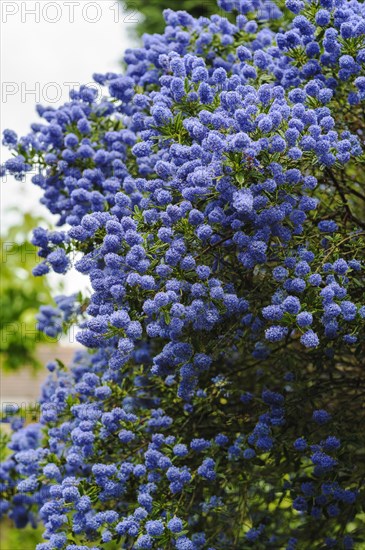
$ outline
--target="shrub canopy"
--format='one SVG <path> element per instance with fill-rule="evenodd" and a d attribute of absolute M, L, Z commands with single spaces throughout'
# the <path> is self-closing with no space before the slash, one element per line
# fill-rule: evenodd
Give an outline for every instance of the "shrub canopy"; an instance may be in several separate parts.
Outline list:
<path fill-rule="evenodd" d="M 270 2 L 222 0 L 219 7 L 228 11 L 234 23 L 219 15 L 196 19 L 184 12 L 165 10 L 165 34 L 144 37 L 144 46 L 125 53 L 126 73 L 93 76 L 106 90 L 101 99 L 88 87 L 72 92 L 70 101 L 58 109 L 37 107 L 44 122 L 33 124 L 31 133 L 18 141 L 11 132 L 6 139 L 17 155 L 5 163 L 5 171 L 16 174 L 40 167 L 32 182 L 44 189 L 42 202 L 60 219 L 58 231 L 35 230 L 33 241 L 44 261 L 34 269 L 37 277 L 51 270 L 64 274 L 72 267 L 89 277 L 92 290 L 89 298 L 72 297 L 59 300 L 59 309 L 43 308 L 38 321 L 42 330 L 57 332 L 75 322 L 80 328 L 77 339 L 87 349 L 77 353 L 70 370 L 57 361 L 47 366 L 51 372 L 40 398 L 42 413 L 39 424 L 24 425 L 15 415 L 9 454 L 1 469 L 5 499 L 2 509 L 21 527 L 39 518 L 45 524 L 44 541 L 37 550 L 128 549 L 279 549 L 361 548 L 364 541 L 364 412 L 363 408 L 364 302 L 364 170 L 365 28 L 364 5 L 353 0 L 321 0 L 320 4 L 289 0 L 283 11 Z"/>

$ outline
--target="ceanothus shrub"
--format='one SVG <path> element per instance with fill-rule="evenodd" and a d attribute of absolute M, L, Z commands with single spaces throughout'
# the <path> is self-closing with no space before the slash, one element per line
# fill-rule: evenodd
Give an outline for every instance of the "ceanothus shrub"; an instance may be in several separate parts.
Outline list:
<path fill-rule="evenodd" d="M 95 74 L 95 81 L 106 88 L 104 96 L 97 100 L 95 90 L 81 86 L 61 108 L 37 107 L 43 122 L 33 124 L 31 133 L 21 139 L 7 130 L 3 141 L 15 151 L 2 170 L 18 177 L 37 167 L 31 181 L 43 190 L 42 202 L 58 219 L 58 230 L 35 229 L 33 241 L 42 259 L 33 274 L 67 273 L 71 267 L 90 277 L 91 296 L 57 297 L 57 307 L 45 306 L 39 314 L 39 327 L 52 336 L 74 324 L 80 328 L 78 339 L 85 349 L 77 353 L 69 369 L 57 361 L 48 365 L 50 374 L 40 396 L 41 416 L 38 424 L 25 424 L 15 415 L 11 419 L 13 434 L 1 472 L 4 499 L 0 509 L 20 527 L 40 521 L 44 524 L 44 541 L 37 550 L 130 549 L 196 550 L 364 548 L 364 389 L 364 192 L 365 6 L 353 0 L 287 1 L 286 7 L 258 1 L 220 0 L 219 7 L 230 12 L 230 21 L 220 15 L 195 20 L 186 12 L 165 11 L 166 33 L 144 37 L 143 47 L 125 52 L 125 74 Z"/>

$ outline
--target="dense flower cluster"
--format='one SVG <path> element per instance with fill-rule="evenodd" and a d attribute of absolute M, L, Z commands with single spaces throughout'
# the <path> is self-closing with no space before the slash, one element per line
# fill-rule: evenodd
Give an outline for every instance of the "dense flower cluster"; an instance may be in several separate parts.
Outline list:
<path fill-rule="evenodd" d="M 80 296 L 57 298 L 57 307 L 43 306 L 38 317 L 39 327 L 53 337 L 72 321 L 79 324 L 78 341 L 88 349 L 78 353 L 70 370 L 59 363 L 49 363 L 50 377 L 42 391 L 40 423 L 24 426 L 15 419 L 10 455 L 0 469 L 5 498 L 2 508 L 20 527 L 39 518 L 45 525 L 44 540 L 37 550 L 122 548 L 187 550 L 240 548 L 353 548 L 362 541 L 357 513 L 365 497 L 361 492 L 361 440 L 350 435 L 364 387 L 361 377 L 361 346 L 365 325 L 363 248 L 365 228 L 360 205 L 365 198 L 359 180 L 365 163 L 363 105 L 365 98 L 365 8 L 355 0 L 288 1 L 282 11 L 272 2 L 221 0 L 218 7 L 236 15 L 235 24 L 220 15 L 195 20 L 186 12 L 165 11 L 166 29 L 163 35 L 144 36 L 144 47 L 125 52 L 125 74 L 93 75 L 106 94 L 97 102 L 95 90 L 83 86 L 60 108 L 37 107 L 44 123 L 32 124 L 32 132 L 19 140 L 7 130 L 3 142 L 18 152 L 3 169 L 19 175 L 37 165 L 40 171 L 31 180 L 44 190 L 42 201 L 59 219 L 60 231 L 35 230 L 33 241 L 43 259 L 33 274 L 67 273 L 71 266 L 89 277 L 92 293 L 80 306 Z"/>

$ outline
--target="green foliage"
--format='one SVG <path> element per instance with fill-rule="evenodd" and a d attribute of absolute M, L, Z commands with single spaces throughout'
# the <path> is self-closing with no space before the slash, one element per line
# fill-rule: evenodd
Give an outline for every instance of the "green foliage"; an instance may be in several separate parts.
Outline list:
<path fill-rule="evenodd" d="M 0 427 L 0 462 L 4 461 L 10 452 L 10 451 L 7 446 L 11 439 L 9 435 L 2 429 Z"/>
<path fill-rule="evenodd" d="M 20 530 L 14 529 L 10 521 L 2 521 L 0 525 L 0 532 L 1 536 L 0 541 L 0 546 L 1 550 L 34 550 L 37 544 L 42 541 L 42 527 L 33 528 L 29 527 Z"/>
<path fill-rule="evenodd" d="M 29 241 L 29 235 L 34 226 L 43 220 L 39 218 L 35 218 L 29 213 L 25 213 L 19 223 L 10 227 L 5 235 L 1 236 L 1 287 L 0 292 L 1 306 L 1 333 L 0 354 L 2 367 L 9 370 L 14 370 L 27 365 L 34 367 L 40 366 L 35 354 L 38 343 L 51 343 L 51 339 L 43 334 L 36 330 L 36 321 L 35 316 L 40 306 L 49 302 L 51 298 L 50 288 L 45 278 L 37 278 L 32 275 L 32 270 L 40 260 L 37 254 L 37 249 Z"/>
<path fill-rule="evenodd" d="M 179 10 L 183 10 L 188 12 L 195 17 L 203 16 L 208 17 L 218 12 L 217 4 L 215 0 L 181 0 L 175 4 L 168 0 L 150 0 L 147 2 L 144 0 L 134 0 L 127 4 L 129 12 L 131 9 L 141 12 L 133 19 L 138 19 L 138 23 L 136 27 L 136 31 L 140 36 L 144 33 L 159 33 L 163 32 L 165 25 L 163 18 L 163 10 L 168 9 Z"/>

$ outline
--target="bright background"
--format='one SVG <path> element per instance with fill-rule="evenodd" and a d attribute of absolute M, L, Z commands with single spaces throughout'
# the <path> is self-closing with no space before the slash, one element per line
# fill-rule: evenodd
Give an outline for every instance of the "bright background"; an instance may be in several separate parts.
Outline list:
<path fill-rule="evenodd" d="M 59 105 L 68 99 L 69 83 L 83 84 L 92 82 L 92 74 L 96 72 L 121 71 L 120 63 L 124 50 L 134 44 L 130 34 L 135 20 L 141 17 L 114 0 L 101 0 L 94 2 L 83 0 L 68 2 L 61 0 L 51 2 L 47 0 L 38 1 L 26 0 L 8 1 L 4 0 L 0 3 L 1 9 L 1 132 L 7 128 L 11 128 L 21 136 L 28 131 L 31 123 L 37 120 L 38 116 L 34 109 L 38 98 L 41 104 Z M 1 187 L 2 228 L 3 232 L 14 220 L 14 214 L 10 210 L 13 205 L 50 219 L 50 213 L 38 203 L 41 193 L 36 187 L 29 183 L 18 183 L 11 177 Z M 9 158 L 9 151 L 1 146 L 1 162 Z M 31 12 L 37 8 L 40 16 L 39 23 Z M 72 10 L 74 14 L 74 22 L 71 22 Z M 18 11 L 11 15 L 11 10 Z M 53 23 L 49 21 L 60 19 Z"/>
<path fill-rule="evenodd" d="M 87 0 L 58 1 L 44 0 L 2 0 L 0 4 L 1 44 L 0 74 L 1 78 L 0 110 L 1 118 L 1 134 L 7 127 L 17 132 L 19 137 L 29 132 L 31 123 L 40 120 L 35 110 L 36 103 L 57 106 L 68 100 L 70 88 L 92 83 L 93 72 L 121 72 L 121 62 L 125 49 L 136 44 L 133 32 L 135 25 L 142 17 L 117 0 L 101 0 L 94 2 Z M 24 182 L 17 182 L 11 175 L 4 178 L 0 186 L 1 210 L 1 234 L 9 242 L 9 228 L 19 223 L 24 227 L 23 214 L 27 212 L 43 219 L 42 225 L 48 221 L 54 225 L 56 219 L 40 204 L 41 190 L 31 183 L 29 174 Z M 47 375 L 44 367 L 35 374 L 25 366 L 20 373 L 0 372 L 0 389 L 3 402 L 29 402 L 38 397 L 40 382 Z M 65 277 L 52 273 L 47 276 L 48 285 L 52 294 L 58 294 L 61 279 L 64 286 L 62 292 L 67 295 L 81 290 L 87 295 L 88 279 L 73 270 Z M 75 344 L 74 334 L 63 337 L 57 350 L 52 346 L 41 347 L 38 358 L 42 365 L 57 356 L 70 363 Z M 31 267 L 21 263 L 22 276 L 28 278 L 28 284 L 32 285 Z M 9 150 L 1 145 L 1 164 L 11 156 Z M 29 311 L 26 323 L 30 327 L 29 314 L 34 318 L 38 304 L 34 301 L 34 311 Z M 14 269 L 13 286 L 19 283 L 19 270 Z M 3 269 L 2 290 L 8 283 L 5 279 L 5 269 Z M 2 313 L 2 327 L 6 325 L 6 315 Z M 24 320 L 24 316 L 14 319 L 14 324 Z"/>

